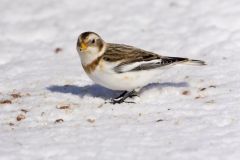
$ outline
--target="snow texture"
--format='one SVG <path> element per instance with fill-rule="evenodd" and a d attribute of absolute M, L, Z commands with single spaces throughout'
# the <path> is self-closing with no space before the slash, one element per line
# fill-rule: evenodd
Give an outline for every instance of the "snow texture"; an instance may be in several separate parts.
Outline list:
<path fill-rule="evenodd" d="M 240 156 L 240 65 L 240 0 L 234 0 L 127 0 L 37 0 L 0 0 L 0 128 L 0 160 L 16 160 L 69 159 L 74 160 L 85 159 L 113 160 L 111 159 L 144 160 L 238 160 Z M 76 41 L 79 34 L 85 31 L 94 31 L 101 35 L 107 42 L 123 43 L 135 46 L 164 55 L 185 57 L 204 60 L 208 65 L 203 67 L 193 66 L 175 66 L 157 77 L 159 83 L 151 84 L 145 87 L 141 92 L 136 104 L 101 105 L 106 100 L 121 93 L 109 90 L 95 84 L 87 77 L 82 68 L 76 49 Z"/>

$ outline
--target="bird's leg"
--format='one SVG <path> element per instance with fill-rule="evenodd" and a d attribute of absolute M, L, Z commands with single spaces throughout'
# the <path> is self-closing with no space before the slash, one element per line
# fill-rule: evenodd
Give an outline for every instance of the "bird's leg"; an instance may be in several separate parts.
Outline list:
<path fill-rule="evenodd" d="M 123 97 L 125 97 L 123 96 L 129 92 L 127 91 L 125 91 L 121 93 L 118 97 L 114 98 L 114 100 L 118 100 L 122 98 Z"/>
<path fill-rule="evenodd" d="M 132 97 L 136 96 L 136 91 L 134 90 L 129 92 L 127 91 L 123 92 L 119 97 L 112 99 L 110 103 L 114 104 L 118 103 L 119 104 L 124 102 L 126 98 L 127 100 L 128 97 Z M 126 102 L 129 103 L 135 103 L 133 102 Z"/>

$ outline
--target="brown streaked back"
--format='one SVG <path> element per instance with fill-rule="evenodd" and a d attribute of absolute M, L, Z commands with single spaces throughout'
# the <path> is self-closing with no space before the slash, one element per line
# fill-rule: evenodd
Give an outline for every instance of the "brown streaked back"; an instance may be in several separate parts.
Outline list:
<path fill-rule="evenodd" d="M 107 48 L 103 56 L 103 59 L 107 61 L 112 62 L 120 61 L 127 64 L 128 63 L 136 62 L 141 61 L 148 61 L 161 58 L 161 56 L 148 51 L 143 50 L 141 49 L 126 45 L 120 44 L 116 44 L 108 43 L 107 46 Z"/>

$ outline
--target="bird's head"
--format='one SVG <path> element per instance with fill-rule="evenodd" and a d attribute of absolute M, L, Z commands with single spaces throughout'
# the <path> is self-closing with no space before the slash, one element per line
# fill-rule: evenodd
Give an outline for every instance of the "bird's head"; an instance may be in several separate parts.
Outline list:
<path fill-rule="evenodd" d="M 99 54 L 103 48 L 105 44 L 104 42 L 99 35 L 93 32 L 84 32 L 83 34 L 82 32 L 78 38 L 77 43 L 77 50 L 81 56 L 81 54 L 90 54 L 92 55 Z"/>
<path fill-rule="evenodd" d="M 93 32 L 82 32 L 78 38 L 77 43 L 77 50 L 80 56 L 82 64 L 85 65 L 89 64 L 95 60 L 104 53 L 106 46 L 106 44 L 102 38 L 97 34 Z"/>

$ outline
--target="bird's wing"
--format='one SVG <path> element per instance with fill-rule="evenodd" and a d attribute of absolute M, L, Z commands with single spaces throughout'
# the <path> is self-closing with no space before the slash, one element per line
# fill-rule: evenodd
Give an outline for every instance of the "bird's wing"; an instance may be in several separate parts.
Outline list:
<path fill-rule="evenodd" d="M 166 57 L 155 54 L 151 52 L 146 51 L 130 46 L 119 44 L 108 44 L 108 46 L 103 56 L 103 60 L 110 62 L 117 62 L 116 64 L 118 65 L 114 66 L 114 71 L 118 73 L 122 73 L 129 72 L 145 70 L 153 69 L 169 65 L 174 64 L 177 62 L 182 62 L 187 61 L 189 60 L 185 58 L 173 57 Z"/>

